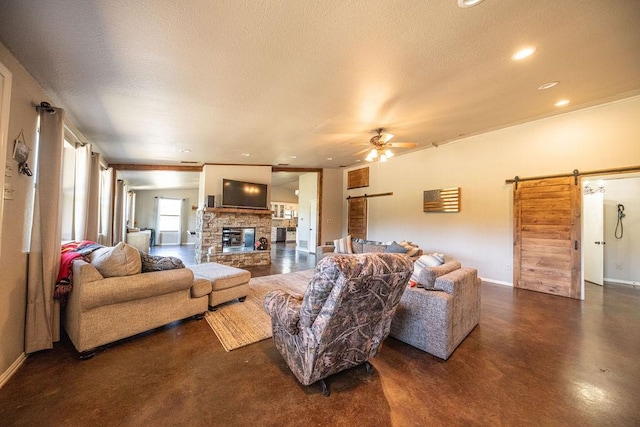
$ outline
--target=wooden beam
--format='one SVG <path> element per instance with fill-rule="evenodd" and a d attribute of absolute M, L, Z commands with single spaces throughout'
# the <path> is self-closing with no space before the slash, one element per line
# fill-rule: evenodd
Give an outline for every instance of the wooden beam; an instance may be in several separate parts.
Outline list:
<path fill-rule="evenodd" d="M 109 167 L 111 167 L 115 170 L 121 170 L 144 171 L 172 171 L 195 172 L 201 172 L 203 167 L 202 166 L 180 165 L 154 165 L 132 164 L 109 164 Z"/>

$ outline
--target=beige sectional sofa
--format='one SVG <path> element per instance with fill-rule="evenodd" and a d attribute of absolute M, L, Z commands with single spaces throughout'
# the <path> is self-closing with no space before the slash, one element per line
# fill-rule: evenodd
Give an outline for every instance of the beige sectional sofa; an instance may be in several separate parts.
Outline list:
<path fill-rule="evenodd" d="M 209 294 L 211 293 L 211 282 L 204 279 L 195 279 L 192 270 L 184 268 L 141 273 L 140 255 L 135 248 L 121 243 L 112 248 L 104 248 L 112 251 L 111 259 L 98 251 L 91 258 L 91 263 L 79 259 L 74 261 L 72 269 L 73 289 L 68 296 L 63 321 L 64 329 L 83 359 L 92 357 L 97 347 L 167 324 L 173 321 L 195 316 L 199 317 L 207 311 Z"/>

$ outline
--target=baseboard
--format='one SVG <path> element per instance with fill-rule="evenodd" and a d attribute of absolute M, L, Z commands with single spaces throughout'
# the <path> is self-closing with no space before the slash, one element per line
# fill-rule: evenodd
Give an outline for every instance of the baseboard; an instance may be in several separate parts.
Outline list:
<path fill-rule="evenodd" d="M 634 281 L 630 281 L 617 279 L 607 278 L 603 278 L 604 282 L 633 286 L 637 286 L 640 285 L 640 282 Z"/>
<path fill-rule="evenodd" d="M 26 360 L 27 357 L 25 353 L 22 353 L 18 358 L 5 372 L 0 375 L 0 388 L 2 388 L 5 384 L 18 370 L 23 364 Z"/>
<path fill-rule="evenodd" d="M 480 279 L 484 282 L 500 285 L 504 286 L 513 287 L 513 284 L 510 282 L 501 281 L 493 279 L 480 277 L 482 278 Z"/>

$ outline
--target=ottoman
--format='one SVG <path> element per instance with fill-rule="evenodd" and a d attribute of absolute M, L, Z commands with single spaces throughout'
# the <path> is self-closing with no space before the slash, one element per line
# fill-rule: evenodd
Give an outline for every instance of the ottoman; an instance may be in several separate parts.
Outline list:
<path fill-rule="evenodd" d="M 236 299 L 244 301 L 249 291 L 248 283 L 251 277 L 250 272 L 242 269 L 213 262 L 208 262 L 187 267 L 192 270 L 195 278 L 207 279 L 211 284 L 212 290 L 209 296 L 209 309 L 214 310 L 217 305 Z"/>

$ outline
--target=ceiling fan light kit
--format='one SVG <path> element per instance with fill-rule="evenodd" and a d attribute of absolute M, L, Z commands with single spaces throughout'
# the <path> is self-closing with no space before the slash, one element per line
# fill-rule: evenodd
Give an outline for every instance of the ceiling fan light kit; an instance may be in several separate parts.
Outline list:
<path fill-rule="evenodd" d="M 416 146 L 417 144 L 412 142 L 410 143 L 405 142 L 399 143 L 390 143 L 389 141 L 393 138 L 394 134 L 383 133 L 384 129 L 382 128 L 378 128 L 373 131 L 377 133 L 371 138 L 369 142 L 374 148 L 370 151 L 365 160 L 371 162 L 377 158 L 380 162 L 385 162 L 390 158 L 394 156 L 394 153 L 388 147 L 406 147 L 411 148 Z"/>

